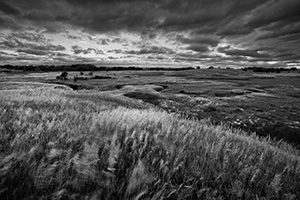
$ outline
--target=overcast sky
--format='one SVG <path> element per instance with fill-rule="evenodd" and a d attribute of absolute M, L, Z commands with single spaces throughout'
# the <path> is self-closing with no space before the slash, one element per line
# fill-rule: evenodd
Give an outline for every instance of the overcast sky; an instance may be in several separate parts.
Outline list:
<path fill-rule="evenodd" d="M 159 65 L 167 64 L 172 65 L 232 67 L 258 66 L 285 67 L 300 66 L 300 0 L 25 0 L 0 0 L 0 64 L 49 64 L 92 63 L 98 64 L 109 63 L 135 63 Z"/>

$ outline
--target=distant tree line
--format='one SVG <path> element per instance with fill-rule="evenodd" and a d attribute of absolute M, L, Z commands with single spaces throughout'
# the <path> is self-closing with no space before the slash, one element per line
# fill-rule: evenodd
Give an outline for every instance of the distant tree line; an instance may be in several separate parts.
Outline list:
<path fill-rule="evenodd" d="M 254 72 L 258 72 L 273 73 L 279 73 L 284 72 L 295 71 L 299 70 L 295 67 L 291 68 L 272 68 L 256 67 L 249 67 L 245 68 L 242 68 L 243 71 L 247 71 L 249 70 Z"/>
<path fill-rule="evenodd" d="M 0 68 L 3 68 L 11 70 L 19 70 L 31 72 L 44 72 L 65 71 L 125 71 L 130 70 L 134 71 L 143 70 L 155 70 L 155 71 L 159 70 L 163 70 L 176 71 L 183 70 L 196 69 L 192 67 L 173 68 L 171 67 L 165 68 L 167 67 L 158 67 L 148 68 L 144 67 L 126 66 L 122 67 L 122 66 L 113 67 L 101 66 L 98 67 L 92 64 L 73 64 L 71 65 L 4 65 L 0 66 Z"/>
<path fill-rule="evenodd" d="M 73 75 L 73 79 L 75 83 L 76 82 L 79 80 L 97 79 L 112 79 L 112 77 L 108 76 L 98 76 L 100 75 L 93 76 L 93 72 L 91 72 L 84 74 L 81 70 L 78 75 L 77 73 L 74 77 Z M 69 74 L 67 71 L 62 72 L 59 76 L 56 76 L 56 79 L 61 80 L 68 80 L 70 79 Z M 89 76 L 86 76 L 87 75 Z"/>

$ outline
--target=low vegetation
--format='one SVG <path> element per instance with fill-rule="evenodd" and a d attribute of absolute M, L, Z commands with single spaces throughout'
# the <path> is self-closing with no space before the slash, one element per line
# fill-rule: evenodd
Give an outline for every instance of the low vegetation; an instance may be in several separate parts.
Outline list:
<path fill-rule="evenodd" d="M 150 93 L 140 92 L 130 92 L 123 95 L 131 98 L 143 100 L 143 101 L 157 106 L 158 104 L 159 106 L 159 99 L 161 99 L 161 97 L 159 95 Z"/>
<path fill-rule="evenodd" d="M 273 68 L 257 67 L 248 67 L 246 68 L 242 68 L 243 71 L 251 70 L 251 71 L 255 72 L 274 73 L 289 72 L 297 71 L 296 72 L 299 70 L 295 67 L 289 68 Z"/>
<path fill-rule="evenodd" d="M 73 81 L 76 82 L 79 80 L 83 80 L 98 79 L 112 79 L 112 77 L 108 76 L 101 76 L 97 75 L 93 76 L 93 72 L 89 72 L 88 75 L 89 76 L 84 76 L 84 74 L 85 73 L 81 72 L 80 73 L 75 75 L 74 77 L 73 75 Z M 70 78 L 68 72 L 65 71 L 63 72 L 58 76 L 56 76 L 56 79 L 59 80 L 68 80 Z"/>
<path fill-rule="evenodd" d="M 284 142 L 277 142 L 254 135 L 249 135 L 242 131 L 235 129 L 231 129 L 224 125 L 215 126 L 208 121 L 189 120 L 155 109 L 136 100 L 125 97 L 104 95 L 99 93 L 77 92 L 70 90 L 55 89 L 52 87 L 43 86 L 35 89 L 13 89 L 0 91 L 0 199 L 272 199 L 300 199 L 300 161 L 299 152 Z"/>

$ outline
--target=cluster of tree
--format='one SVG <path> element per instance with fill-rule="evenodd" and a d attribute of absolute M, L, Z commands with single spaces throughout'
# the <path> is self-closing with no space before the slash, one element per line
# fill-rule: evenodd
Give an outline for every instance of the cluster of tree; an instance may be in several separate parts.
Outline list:
<path fill-rule="evenodd" d="M 256 67 L 249 67 L 245 68 L 242 68 L 243 71 L 247 71 L 249 70 L 254 72 L 258 72 L 273 73 L 279 73 L 284 72 L 297 71 L 297 68 L 296 67 L 290 68 L 272 68 Z"/>
<path fill-rule="evenodd" d="M 107 76 L 97 76 L 99 75 L 93 76 L 93 72 L 91 72 L 84 74 L 83 72 L 79 72 L 79 75 L 77 74 L 74 76 L 73 77 L 74 82 L 77 82 L 77 80 L 81 80 L 96 79 L 110 79 L 113 77 Z M 67 80 L 71 77 L 69 77 L 69 73 L 66 71 L 62 72 L 59 76 L 56 76 L 56 79 L 61 80 Z M 88 75 L 89 76 L 84 76 L 84 75 Z"/>
<path fill-rule="evenodd" d="M 57 76 L 56 79 L 63 80 L 68 80 L 68 72 L 62 72 L 61 75 Z"/>
<path fill-rule="evenodd" d="M 34 72 L 42 72 L 63 71 L 124 71 L 131 70 L 135 71 L 140 70 L 162 70 L 175 71 L 184 70 L 195 69 L 192 67 L 172 68 L 172 67 L 167 68 L 165 67 L 159 67 L 147 68 L 143 67 L 127 66 L 115 66 L 117 67 L 100 66 L 98 67 L 92 64 L 73 64 L 71 65 L 25 65 L 21 66 L 17 65 L 4 65 L 0 66 L 0 68 L 2 68 L 12 70 L 18 70 Z"/>
<path fill-rule="evenodd" d="M 74 82 L 76 82 L 78 80 L 86 80 L 91 79 L 92 75 L 93 77 L 93 72 L 91 72 L 84 74 L 84 72 L 80 71 L 78 76 L 78 74 L 76 74 L 73 78 Z M 85 75 L 91 76 L 89 78 L 86 76 Z M 63 73 L 65 73 L 64 71 Z"/>

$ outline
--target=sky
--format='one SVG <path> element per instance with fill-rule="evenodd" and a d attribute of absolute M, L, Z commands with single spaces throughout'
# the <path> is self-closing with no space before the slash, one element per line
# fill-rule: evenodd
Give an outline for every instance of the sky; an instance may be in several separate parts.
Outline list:
<path fill-rule="evenodd" d="M 234 67 L 238 68 L 255 66 L 270 67 L 300 67 L 300 0 L 25 0 L 0 0 L 0 65 L 7 64 L 59 64 L 90 63 L 98 65 L 121 64 L 128 65 L 167 66 Z"/>

